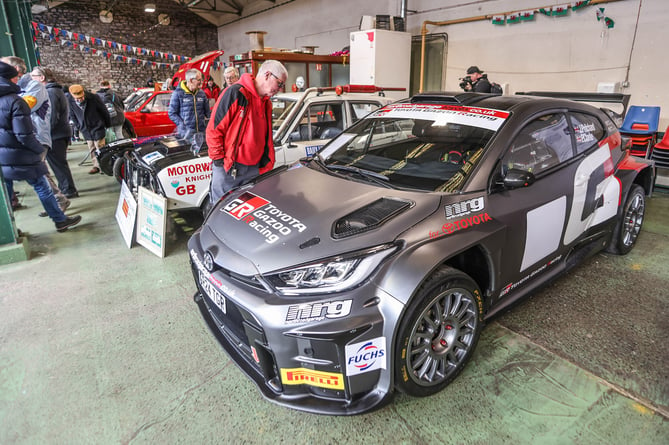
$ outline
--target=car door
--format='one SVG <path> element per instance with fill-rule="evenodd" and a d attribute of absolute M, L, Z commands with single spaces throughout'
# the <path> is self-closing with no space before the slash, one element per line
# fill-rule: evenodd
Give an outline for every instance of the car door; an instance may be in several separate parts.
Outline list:
<path fill-rule="evenodd" d="M 495 170 L 500 177 L 511 172 L 530 172 L 535 179 L 533 183 L 515 188 L 493 187 L 488 202 L 490 213 L 505 229 L 505 241 L 499 260 L 498 278 L 502 287 L 501 297 L 518 287 L 528 284 L 565 259 L 567 252 L 587 234 L 591 228 L 612 212 L 615 216 L 620 188 L 613 175 L 608 146 L 598 144 L 605 132 L 591 121 L 578 120 L 564 111 L 543 114 L 527 123 L 512 140 Z"/>
<path fill-rule="evenodd" d="M 168 134 L 173 132 L 175 128 L 175 124 L 170 120 L 168 114 L 169 104 L 171 96 L 171 92 L 156 92 L 139 110 L 139 121 L 135 126 L 135 131 L 138 136 L 150 136 Z"/>

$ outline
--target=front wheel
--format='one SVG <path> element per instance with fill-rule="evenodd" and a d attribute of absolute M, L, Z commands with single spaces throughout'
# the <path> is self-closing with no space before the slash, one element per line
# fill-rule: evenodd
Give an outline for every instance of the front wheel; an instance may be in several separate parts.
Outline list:
<path fill-rule="evenodd" d="M 399 390 L 413 396 L 428 396 L 439 392 L 459 374 L 471 356 L 479 338 L 482 327 L 482 297 L 477 285 L 468 275 L 449 267 L 441 267 L 422 285 L 400 324 L 395 352 L 395 360 L 396 384 Z"/>
<path fill-rule="evenodd" d="M 627 199 L 623 207 L 622 212 L 617 223 L 610 243 L 606 250 L 611 253 L 622 255 L 629 253 L 636 243 L 644 219 L 645 211 L 645 194 L 644 189 L 635 183 L 630 189 Z"/>
<path fill-rule="evenodd" d="M 113 175 L 120 184 L 126 177 L 125 158 L 122 154 L 121 156 L 117 158 L 114 162 L 113 167 Z"/>

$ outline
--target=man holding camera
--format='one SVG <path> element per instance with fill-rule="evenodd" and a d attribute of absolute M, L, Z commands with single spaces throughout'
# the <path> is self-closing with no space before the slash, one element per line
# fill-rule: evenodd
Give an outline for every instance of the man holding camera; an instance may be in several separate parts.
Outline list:
<path fill-rule="evenodd" d="M 476 66 L 470 66 L 466 72 L 467 76 L 461 79 L 460 87 L 467 91 L 477 92 L 484 93 L 491 93 L 491 84 L 487 78 L 487 74 L 485 74 Z"/>

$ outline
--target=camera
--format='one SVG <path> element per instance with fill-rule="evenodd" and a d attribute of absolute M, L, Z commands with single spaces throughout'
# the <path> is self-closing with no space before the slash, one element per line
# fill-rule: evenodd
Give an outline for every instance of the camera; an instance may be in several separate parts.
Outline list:
<path fill-rule="evenodd" d="M 473 84 L 471 77 L 472 76 L 467 76 L 463 78 L 459 78 L 460 82 L 459 87 L 466 91 L 471 89 Z"/>

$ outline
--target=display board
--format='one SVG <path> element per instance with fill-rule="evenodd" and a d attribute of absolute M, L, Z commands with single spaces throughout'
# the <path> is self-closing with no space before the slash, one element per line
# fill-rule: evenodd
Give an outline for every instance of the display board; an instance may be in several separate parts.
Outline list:
<path fill-rule="evenodd" d="M 137 232 L 136 239 L 139 244 L 145 247 L 150 251 L 160 257 L 164 257 L 165 251 L 165 240 L 167 208 L 167 199 L 150 191 L 143 187 L 139 187 L 138 200 L 138 213 Z"/>
<path fill-rule="evenodd" d="M 119 200 L 117 206 L 115 216 L 121 232 L 128 248 L 131 248 L 133 239 L 134 231 L 136 225 L 137 207 L 137 203 L 128 187 L 124 181 L 122 181 L 121 191 L 119 196 Z"/>

